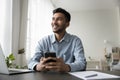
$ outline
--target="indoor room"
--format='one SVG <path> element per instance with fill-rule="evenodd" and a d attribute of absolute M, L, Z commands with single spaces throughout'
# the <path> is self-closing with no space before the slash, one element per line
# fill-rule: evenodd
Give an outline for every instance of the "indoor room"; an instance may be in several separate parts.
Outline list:
<path fill-rule="evenodd" d="M 0 32 L 0 46 L 2 50 L 6 60 L 7 66 L 14 68 L 24 69 L 28 69 L 28 64 L 31 58 L 34 56 L 36 47 L 38 43 L 38 41 L 44 37 L 53 33 L 51 25 L 51 22 L 53 14 L 52 11 L 57 8 L 62 8 L 69 12 L 71 15 L 71 20 L 69 26 L 68 28 L 67 26 L 66 32 L 75 35 L 81 39 L 84 50 L 84 55 L 86 59 L 86 71 L 97 71 L 95 70 L 102 71 L 116 71 L 120 72 L 120 0 L 1 0 L 0 5 L 0 22 L 1 20 L 0 27 L 1 27 Z"/>

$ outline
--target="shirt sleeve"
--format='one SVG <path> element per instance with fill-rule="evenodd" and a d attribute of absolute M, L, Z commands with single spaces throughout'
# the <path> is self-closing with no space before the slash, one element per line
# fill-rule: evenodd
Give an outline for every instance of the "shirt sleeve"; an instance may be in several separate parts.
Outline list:
<path fill-rule="evenodd" d="M 39 42 L 41 41 L 39 41 L 36 48 L 35 53 L 35 54 L 30 60 L 28 63 L 28 68 L 32 70 L 34 70 L 34 67 L 40 62 L 40 58 L 43 57 L 43 53 L 41 45 L 43 45 Z"/>
<path fill-rule="evenodd" d="M 75 41 L 74 55 L 74 62 L 72 63 L 68 63 L 69 67 L 70 65 L 71 71 L 82 71 L 86 69 L 86 60 L 84 54 L 84 49 L 81 41 L 78 37 Z"/>

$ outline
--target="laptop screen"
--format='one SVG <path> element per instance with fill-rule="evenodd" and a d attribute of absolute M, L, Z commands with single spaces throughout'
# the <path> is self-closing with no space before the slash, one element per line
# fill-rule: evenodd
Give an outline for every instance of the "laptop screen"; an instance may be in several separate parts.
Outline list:
<path fill-rule="evenodd" d="M 10 73 L 8 68 L 6 64 L 5 57 L 3 53 L 1 45 L 0 46 L 0 73 L 7 74 L 16 74 L 20 73 L 33 72 L 33 70 L 23 69 L 10 69 L 13 70 L 12 73 Z"/>
<path fill-rule="evenodd" d="M 3 53 L 1 45 L 0 46 L 0 73 L 9 73 L 5 60 L 5 57 Z"/>

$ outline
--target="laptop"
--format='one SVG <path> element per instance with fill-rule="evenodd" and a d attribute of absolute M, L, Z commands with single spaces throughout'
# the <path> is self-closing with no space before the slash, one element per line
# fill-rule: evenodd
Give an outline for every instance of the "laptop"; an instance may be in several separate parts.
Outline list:
<path fill-rule="evenodd" d="M 25 69 L 12 69 L 8 68 L 6 63 L 4 54 L 3 53 L 1 45 L 0 46 L 0 73 L 5 74 L 11 74 L 9 75 L 13 74 L 17 74 L 24 73 L 33 72 L 33 70 Z"/>

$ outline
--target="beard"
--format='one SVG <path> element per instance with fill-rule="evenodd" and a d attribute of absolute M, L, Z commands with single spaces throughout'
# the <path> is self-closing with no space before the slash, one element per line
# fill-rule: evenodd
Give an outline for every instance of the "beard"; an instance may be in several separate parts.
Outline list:
<path fill-rule="evenodd" d="M 61 33 L 65 31 L 66 27 L 65 25 L 60 25 L 62 26 L 56 25 L 52 25 L 53 32 L 56 33 Z"/>

